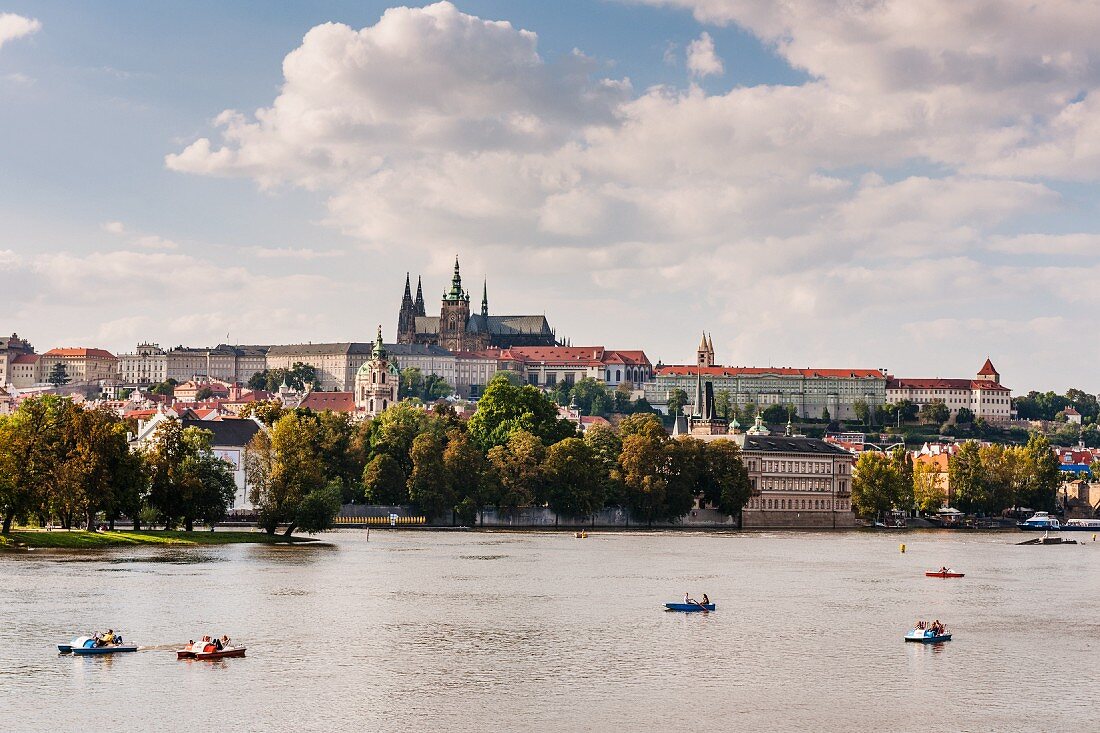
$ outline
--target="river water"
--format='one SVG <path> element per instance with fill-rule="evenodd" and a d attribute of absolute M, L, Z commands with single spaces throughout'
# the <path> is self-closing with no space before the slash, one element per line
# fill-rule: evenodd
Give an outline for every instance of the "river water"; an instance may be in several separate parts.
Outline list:
<path fill-rule="evenodd" d="M 274 547 L 243 545 L 179 549 L 147 548 L 75 553 L 48 551 L 0 555 L 0 716 L 6 730 L 217 731 L 845 731 L 1084 731 L 1097 729 L 1095 694 L 1100 688 L 1100 542 L 1058 547 L 1018 547 L 1016 534 L 616 533 L 592 535 L 373 531 L 324 534 L 325 546 Z M 146 650 L 114 657 L 59 657 L 53 644 L 110 625 Z M 176 661 L 173 647 L 205 633 L 226 634 L 248 645 L 248 657 L 214 662 Z M 902 636 L 918 616 L 947 621 L 956 639 L 937 648 L 903 643 Z M 661 604 L 683 597 L 708 593 L 719 609 L 708 615 L 664 613 Z M 922 572 L 946 564 L 967 574 L 963 580 L 926 579 Z"/>

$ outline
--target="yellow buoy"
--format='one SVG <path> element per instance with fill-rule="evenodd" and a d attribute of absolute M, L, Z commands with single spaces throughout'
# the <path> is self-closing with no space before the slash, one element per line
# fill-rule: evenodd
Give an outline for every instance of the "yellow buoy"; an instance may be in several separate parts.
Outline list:
<path fill-rule="evenodd" d="M 906 546 L 903 542 L 899 546 L 900 551 L 903 555 L 906 551 Z"/>

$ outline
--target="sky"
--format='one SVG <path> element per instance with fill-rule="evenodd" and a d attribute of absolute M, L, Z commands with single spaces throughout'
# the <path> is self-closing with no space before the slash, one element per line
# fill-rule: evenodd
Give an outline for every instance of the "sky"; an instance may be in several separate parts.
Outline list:
<path fill-rule="evenodd" d="M 690 363 L 702 329 L 711 332 L 720 364 L 881 369 L 907 377 L 970 377 L 989 356 L 1012 389 L 1100 390 L 1093 322 L 1100 299 L 1100 33 L 1100 5 L 1090 0 L 804 0 L 795 4 L 758 0 L 492 0 L 403 6 L 377 2 L 80 2 L 0 0 L 0 332 L 18 332 L 38 347 L 95 346 L 123 353 L 146 339 L 165 346 L 371 340 L 378 323 L 393 341 L 406 271 L 423 277 L 429 313 L 447 286 L 456 253 L 474 302 L 487 279 L 491 313 L 545 313 L 560 337 L 578 345 L 645 350 L 653 362 Z"/>

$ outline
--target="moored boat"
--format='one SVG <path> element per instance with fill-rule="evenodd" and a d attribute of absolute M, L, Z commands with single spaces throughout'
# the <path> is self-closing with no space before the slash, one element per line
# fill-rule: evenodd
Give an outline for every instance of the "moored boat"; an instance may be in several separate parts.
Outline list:
<path fill-rule="evenodd" d="M 712 603 L 707 604 L 695 603 L 665 603 L 666 611 L 690 612 L 714 611 L 716 608 L 716 604 Z"/>
<path fill-rule="evenodd" d="M 1017 523 L 1017 527 L 1022 530 L 1029 531 L 1058 531 L 1062 529 L 1061 524 L 1057 518 L 1050 516 L 1048 512 L 1043 511 L 1039 511 L 1024 521 Z"/>
<path fill-rule="evenodd" d="M 1069 519 L 1061 528 L 1062 530 L 1077 531 L 1087 531 L 1100 532 L 1100 519 Z"/>

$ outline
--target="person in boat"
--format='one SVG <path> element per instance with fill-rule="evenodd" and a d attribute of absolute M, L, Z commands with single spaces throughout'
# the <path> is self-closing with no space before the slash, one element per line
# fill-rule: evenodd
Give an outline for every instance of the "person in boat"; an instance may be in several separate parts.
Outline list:
<path fill-rule="evenodd" d="M 926 624 L 927 623 L 922 620 L 918 620 L 915 625 L 915 629 L 918 630 L 923 630 L 926 628 Z"/>
<path fill-rule="evenodd" d="M 215 651 L 221 651 L 223 647 L 222 648 L 222 643 L 220 639 L 216 638 L 213 640 L 214 648 L 215 646 Z"/>
<path fill-rule="evenodd" d="M 104 646 L 112 644 L 115 642 L 115 637 L 113 629 L 109 629 L 102 637 L 101 639 Z"/>
<path fill-rule="evenodd" d="M 705 592 L 702 597 L 701 604 L 701 605 L 706 606 L 710 604 L 710 601 L 708 596 Z"/>
<path fill-rule="evenodd" d="M 946 574 L 950 572 L 950 569 L 945 566 L 941 566 L 941 568 L 939 572 L 943 574 Z"/>
<path fill-rule="evenodd" d="M 219 641 L 220 647 L 222 649 L 226 649 L 230 647 L 230 640 L 227 635 L 223 635 Z"/>

